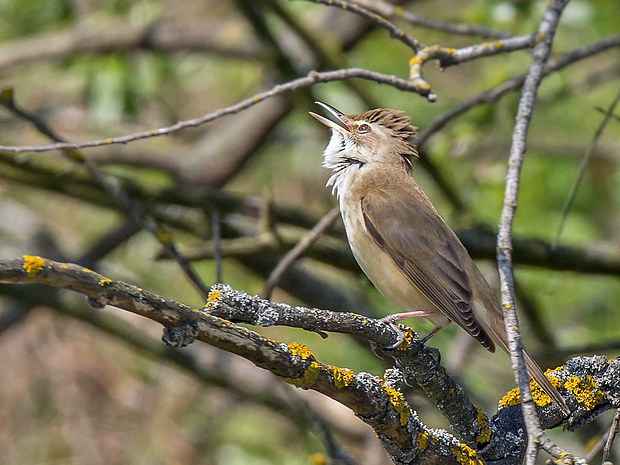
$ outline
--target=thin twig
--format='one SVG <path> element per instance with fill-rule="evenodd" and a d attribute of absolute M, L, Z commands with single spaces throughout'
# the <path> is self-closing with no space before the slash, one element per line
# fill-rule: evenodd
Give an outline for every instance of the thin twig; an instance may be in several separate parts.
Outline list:
<path fill-rule="evenodd" d="M 313 431 L 323 444 L 328 455 L 332 460 L 330 463 L 334 465 L 357 465 L 357 462 L 352 458 L 344 447 L 335 439 L 329 424 L 327 422 L 313 406 L 302 397 L 291 387 L 289 391 L 296 406 L 300 411 L 300 413 L 310 425 Z"/>
<path fill-rule="evenodd" d="M 609 461 L 612 446 L 619 429 L 620 421 L 620 409 L 617 409 L 614 416 L 605 445 L 603 451 L 602 458 L 602 462 L 604 463 Z"/>
<path fill-rule="evenodd" d="M 491 104 L 495 102 L 510 91 L 515 91 L 521 88 L 525 79 L 525 74 L 520 74 L 492 88 L 475 95 L 465 100 L 445 113 L 437 117 L 420 132 L 416 141 L 418 146 L 423 146 L 432 136 L 440 131 L 446 124 L 470 110 L 480 105 Z M 549 63 L 545 67 L 544 76 L 599 53 L 603 52 L 611 48 L 620 46 L 620 34 L 615 34 L 596 42 L 563 54 L 560 58 Z"/>
<path fill-rule="evenodd" d="M 601 452 L 606 442 L 606 437 L 604 433 L 599 439 L 595 445 L 589 449 L 587 454 L 584 457 L 584 461 L 585 459 L 586 463 L 590 463 L 595 456 L 600 452 Z"/>
<path fill-rule="evenodd" d="M 432 100 L 429 88 L 392 76 L 360 68 L 350 68 L 333 71 L 321 72 L 312 71 L 307 76 L 275 86 L 271 89 L 257 94 L 236 104 L 206 114 L 197 118 L 181 121 L 173 125 L 117 137 L 89 141 L 78 143 L 61 143 L 32 146 L 0 146 L 0 151 L 13 153 L 36 152 L 45 152 L 63 149 L 80 149 L 130 143 L 139 140 L 166 135 L 170 135 L 187 128 L 200 126 L 230 114 L 235 114 L 268 98 L 290 91 L 320 83 L 339 81 L 354 78 L 363 79 L 392 86 L 398 89 L 416 93 Z M 428 139 L 431 134 L 436 132 L 450 120 L 477 105 L 485 103 L 491 103 L 508 91 L 521 88 L 524 76 L 519 76 L 484 93 L 469 99 L 434 121 L 419 135 L 420 146 Z M 616 46 L 620 45 L 620 34 L 616 34 L 593 44 L 575 50 L 562 56 L 555 65 L 550 65 L 550 70 L 554 71 L 582 59 Z"/>
<path fill-rule="evenodd" d="M 352 12 L 369 20 L 388 31 L 391 37 L 395 38 L 403 43 L 416 52 L 420 49 L 421 45 L 417 40 L 407 34 L 397 26 L 386 19 L 382 16 L 359 5 L 348 1 L 338 0 L 308 0 L 312 2 L 340 8 L 344 10 Z"/>
<path fill-rule="evenodd" d="M 602 115 L 608 115 L 607 110 L 604 109 L 600 107 L 597 106 L 593 108 L 600 113 L 604 114 Z M 620 116 L 613 114 L 612 114 L 609 116 L 615 119 L 615 120 L 620 121 Z"/>
<path fill-rule="evenodd" d="M 558 26 L 561 13 L 569 0 L 552 0 L 544 11 L 537 33 L 538 42 L 534 48 L 531 63 L 525 79 L 517 113 L 515 127 L 513 133 L 507 172 L 503 205 L 497 239 L 497 257 L 500 279 L 502 304 L 512 363 L 520 393 L 524 418 L 529 438 L 526 464 L 534 464 L 537 456 L 537 450 L 539 445 L 556 457 L 566 453 L 549 441 L 542 429 L 536 413 L 535 406 L 529 387 L 529 381 L 522 353 L 523 349 L 519 332 L 512 264 L 512 229 L 519 188 L 520 174 L 526 149 L 527 134 L 536 96 L 543 76 L 545 64 L 549 56 L 554 36 Z"/>
<path fill-rule="evenodd" d="M 65 149 L 80 149 L 118 144 L 125 144 L 139 140 L 166 135 L 171 135 L 181 130 L 200 126 L 220 118 L 224 116 L 237 113 L 259 103 L 268 98 L 315 84 L 331 82 L 354 78 L 358 78 L 389 85 L 398 89 L 419 94 L 425 97 L 429 97 L 429 91 L 405 80 L 392 75 L 388 75 L 360 68 L 349 68 L 332 71 L 322 72 L 311 71 L 307 76 L 284 83 L 275 85 L 272 89 L 254 95 L 235 104 L 206 114 L 197 118 L 181 121 L 173 125 L 112 138 L 101 139 L 78 143 L 61 143 L 33 146 L 0 146 L 0 151 L 15 153 L 32 152 L 44 152 Z"/>
<path fill-rule="evenodd" d="M 501 39 L 510 38 L 511 34 L 474 24 L 466 24 L 450 23 L 420 16 L 413 13 L 403 8 L 381 0 L 354 0 L 354 3 L 377 13 L 386 18 L 395 19 L 400 19 L 412 25 L 457 35 L 478 36 Z"/>
<path fill-rule="evenodd" d="M 563 209 L 560 223 L 553 246 L 558 246 L 567 217 L 576 195 L 578 189 L 586 170 L 592 156 L 597 149 L 599 140 L 602 135 L 603 131 L 611 119 L 616 107 L 620 101 L 620 89 L 614 99 L 604 114 L 604 117 L 596 130 L 591 142 L 582 160 L 575 180 L 573 184 Z"/>
<path fill-rule="evenodd" d="M 282 276 L 303 254 L 319 237 L 322 233 L 333 225 L 339 215 L 339 208 L 334 208 L 329 212 L 305 235 L 301 239 L 282 259 L 271 273 L 266 281 L 262 297 L 269 300 L 274 289 Z"/>
<path fill-rule="evenodd" d="M 431 92 L 431 87 L 422 76 L 422 68 L 428 61 L 437 60 L 442 68 L 473 60 L 480 57 L 488 56 L 525 49 L 532 46 L 536 38 L 533 34 L 477 44 L 459 49 L 442 47 L 438 45 L 426 46 L 408 35 L 381 15 L 368 10 L 356 4 L 341 0 L 308 0 L 313 2 L 338 7 L 346 11 L 350 11 L 370 20 L 380 26 L 389 31 L 391 36 L 396 38 L 411 48 L 414 52 L 414 56 L 409 62 L 409 81 L 421 89 L 425 90 L 427 98 L 435 100 L 437 96 Z"/>

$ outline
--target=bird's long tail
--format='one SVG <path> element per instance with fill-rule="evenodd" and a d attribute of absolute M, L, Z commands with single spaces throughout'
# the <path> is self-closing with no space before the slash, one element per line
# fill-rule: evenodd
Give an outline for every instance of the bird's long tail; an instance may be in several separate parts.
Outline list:
<path fill-rule="evenodd" d="M 565 414 L 570 414 L 571 412 L 562 396 L 560 394 L 545 375 L 542 370 L 533 358 L 523 349 L 524 360 L 528 373 L 552 400 L 557 403 Z"/>

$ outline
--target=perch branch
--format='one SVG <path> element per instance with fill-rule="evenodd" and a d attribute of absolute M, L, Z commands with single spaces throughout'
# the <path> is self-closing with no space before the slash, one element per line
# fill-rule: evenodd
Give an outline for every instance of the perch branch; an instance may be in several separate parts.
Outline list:
<path fill-rule="evenodd" d="M 306 347 L 295 343 L 287 344 L 267 339 L 250 330 L 216 317 L 222 315 L 243 321 L 264 325 L 279 324 L 313 330 L 345 332 L 358 335 L 384 346 L 394 342 L 396 336 L 391 327 L 376 320 L 349 313 L 339 313 L 273 303 L 236 291 L 225 285 L 217 284 L 212 287 L 206 308 L 194 309 L 128 284 L 113 280 L 77 265 L 56 262 L 33 256 L 25 256 L 20 259 L 0 259 L 0 283 L 44 284 L 76 291 L 86 295 L 93 304 L 116 306 L 158 322 L 170 329 L 182 330 L 183 337 L 195 338 L 247 359 L 299 387 L 316 390 L 346 405 L 373 427 L 396 463 L 442 459 L 455 464 L 464 453 L 471 460 L 478 460 L 471 446 L 477 447 L 486 461 L 501 454 L 510 463 L 519 463 L 522 456 L 520 448 L 524 441 L 520 420 L 509 417 L 520 414 L 518 390 L 510 393 L 499 403 L 503 406 L 491 420 L 472 405 L 462 391 L 436 362 L 431 352 L 423 347 L 413 333 L 407 331 L 406 344 L 392 352 L 407 380 L 420 383 L 448 417 L 452 425 L 467 446 L 446 433 L 427 429 L 420 422 L 398 388 L 401 382 L 398 370 L 390 370 L 383 379 L 320 363 Z M 612 405 L 620 405 L 620 361 L 597 357 L 572 359 L 563 367 L 551 373 L 568 393 L 574 393 L 575 416 L 573 425 L 590 420 Z M 556 426 L 562 419 L 559 409 L 542 396 L 537 399 L 544 427 Z"/>

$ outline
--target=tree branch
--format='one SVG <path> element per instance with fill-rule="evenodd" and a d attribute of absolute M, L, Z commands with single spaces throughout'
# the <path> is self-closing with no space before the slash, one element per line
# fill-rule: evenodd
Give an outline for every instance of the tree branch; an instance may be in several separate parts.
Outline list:
<path fill-rule="evenodd" d="M 181 337 L 179 344 L 183 345 L 195 338 L 245 358 L 299 387 L 316 390 L 348 406 L 373 428 L 396 463 L 409 463 L 414 459 L 419 463 L 431 463 L 434 459 L 456 464 L 463 455 L 476 461 L 474 448 L 478 448 L 486 461 L 500 453 L 508 463 L 519 463 L 519 449 L 524 443 L 523 431 L 520 425 L 519 393 L 516 389 L 499 402 L 503 406 L 491 420 L 471 404 L 461 388 L 437 364 L 431 352 L 423 347 L 415 335 L 407 330 L 406 344 L 391 353 L 403 371 L 406 381 L 419 383 L 448 417 L 463 443 L 446 433 L 427 429 L 419 420 L 398 388 L 402 381 L 399 370 L 387 371 L 384 379 L 365 373 L 356 373 L 319 362 L 308 348 L 296 343 L 286 344 L 264 338 L 258 334 L 215 316 L 220 315 L 265 326 L 279 324 L 311 330 L 346 332 L 360 336 L 384 346 L 394 343 L 395 335 L 391 327 L 379 321 L 349 313 L 337 313 L 273 303 L 236 291 L 225 285 L 213 285 L 206 308 L 195 309 L 121 282 L 112 280 L 81 266 L 56 262 L 33 256 L 25 256 L 20 259 L 0 259 L 0 283 L 40 283 L 80 292 L 99 305 L 112 305 L 161 323 L 168 328 L 167 333 Z M 620 362 L 603 357 L 575 358 L 551 374 L 563 388 L 574 395 L 575 413 L 571 427 L 575 427 L 594 418 L 612 405 L 620 406 Z M 560 411 L 546 396 L 534 396 L 545 427 L 557 426 L 562 418 Z"/>
<path fill-rule="evenodd" d="M 517 202 L 520 174 L 525 152 L 527 133 L 538 89 L 544 74 L 544 67 L 548 57 L 561 14 L 568 0 L 551 0 L 544 12 L 536 37 L 537 42 L 534 47 L 531 63 L 525 79 L 517 113 L 509 159 L 503 205 L 497 239 L 497 257 L 501 288 L 501 298 L 504 314 L 504 322 L 507 332 L 511 358 L 516 381 L 521 393 L 523 413 L 528 433 L 528 450 L 525 463 L 531 464 L 535 463 L 539 445 L 557 458 L 565 458 L 573 460 L 571 456 L 550 442 L 541 427 L 536 413 L 534 401 L 529 386 L 529 377 L 526 371 L 516 309 L 516 302 L 512 264 L 512 228 Z"/>

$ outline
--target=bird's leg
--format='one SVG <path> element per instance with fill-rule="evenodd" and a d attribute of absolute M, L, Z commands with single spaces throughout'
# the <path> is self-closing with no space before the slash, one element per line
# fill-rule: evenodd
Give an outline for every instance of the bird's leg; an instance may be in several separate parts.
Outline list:
<path fill-rule="evenodd" d="M 380 319 L 380 321 L 392 325 L 399 334 L 402 334 L 402 330 L 401 332 L 394 323 L 403 319 L 427 317 L 432 316 L 437 314 L 437 310 L 415 310 L 417 311 L 412 311 L 392 314 Z M 444 327 L 442 326 L 437 326 L 419 340 L 423 345 L 434 335 Z M 395 345 L 389 347 L 392 348 L 398 347 L 404 340 L 404 335 L 401 336 Z"/>
<path fill-rule="evenodd" d="M 421 338 L 420 341 L 422 344 L 426 344 L 427 341 L 444 327 L 441 326 L 437 326 L 434 328 Z"/>
<path fill-rule="evenodd" d="M 391 325 L 398 334 L 399 337 L 396 343 L 386 348 L 390 350 L 396 348 L 404 342 L 404 334 L 394 322 L 410 318 L 417 318 L 433 316 L 437 314 L 437 310 L 416 310 L 418 311 L 413 311 L 391 314 L 379 320 L 384 323 Z M 444 326 L 437 326 L 419 340 L 423 345 Z"/>
<path fill-rule="evenodd" d="M 439 312 L 435 309 L 436 310 L 421 310 L 406 312 L 391 314 L 379 320 L 386 323 L 394 323 L 395 321 L 399 321 L 404 319 L 413 318 L 418 318 L 431 316 L 435 315 Z"/>

